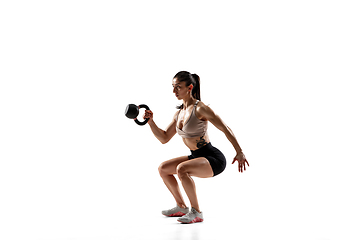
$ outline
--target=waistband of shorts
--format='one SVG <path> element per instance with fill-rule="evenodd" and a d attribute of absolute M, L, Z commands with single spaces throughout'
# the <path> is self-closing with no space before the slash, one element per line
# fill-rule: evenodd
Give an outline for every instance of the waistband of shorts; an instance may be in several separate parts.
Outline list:
<path fill-rule="evenodd" d="M 212 146 L 211 142 L 210 142 L 204 146 L 200 148 L 195 150 L 191 150 L 191 153 L 194 154 L 198 154 L 206 151 L 214 147 Z"/>

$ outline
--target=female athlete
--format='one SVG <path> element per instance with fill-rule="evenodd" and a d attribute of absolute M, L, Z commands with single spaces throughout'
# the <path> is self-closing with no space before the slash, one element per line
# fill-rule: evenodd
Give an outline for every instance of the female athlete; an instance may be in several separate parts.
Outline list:
<path fill-rule="evenodd" d="M 160 129 L 155 123 L 153 119 L 153 112 L 147 109 L 143 118 L 149 118 L 148 123 L 154 135 L 161 143 L 165 144 L 177 133 L 182 137 L 185 144 L 191 151 L 191 155 L 176 158 L 163 162 L 159 167 L 159 172 L 165 184 L 175 199 L 177 206 L 169 210 L 162 211 L 163 216 L 180 217 L 178 221 L 182 223 L 194 223 L 203 221 L 203 214 L 200 210 L 197 198 L 195 186 L 192 176 L 196 177 L 205 178 L 213 177 L 223 172 L 226 166 L 226 160 L 222 152 L 213 146 L 210 141 L 207 131 L 208 122 L 210 122 L 221 131 L 225 134 L 227 138 L 234 147 L 236 154 L 232 163 L 238 162 L 239 172 L 243 172 L 249 164 L 231 129 L 223 122 L 219 116 L 214 113 L 212 109 L 200 101 L 200 80 L 199 76 L 185 71 L 181 71 L 175 75 L 172 81 L 173 88 L 173 92 L 178 100 L 183 100 L 183 104 L 177 108 L 179 109 L 175 114 L 169 126 L 164 130 Z M 187 207 L 181 194 L 177 180 L 174 176 L 176 173 L 190 201 L 191 205 L 191 210 Z"/>

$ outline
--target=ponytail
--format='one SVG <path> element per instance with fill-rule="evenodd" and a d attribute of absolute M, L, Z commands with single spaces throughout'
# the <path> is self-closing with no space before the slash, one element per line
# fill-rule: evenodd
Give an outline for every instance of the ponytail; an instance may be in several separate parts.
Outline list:
<path fill-rule="evenodd" d="M 192 96 L 196 99 L 201 101 L 200 92 L 200 77 L 196 74 L 191 74 L 191 75 L 194 80 L 195 84 L 192 90 Z"/>

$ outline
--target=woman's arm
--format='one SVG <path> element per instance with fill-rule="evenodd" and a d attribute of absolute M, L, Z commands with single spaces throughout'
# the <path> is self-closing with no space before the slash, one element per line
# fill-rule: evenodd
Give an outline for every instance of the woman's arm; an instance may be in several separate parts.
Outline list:
<path fill-rule="evenodd" d="M 175 115 L 173 119 L 173 120 L 166 129 L 165 131 L 161 129 L 157 126 L 153 120 L 153 112 L 150 110 L 146 110 L 145 113 L 144 118 L 149 118 L 149 119 L 148 123 L 155 137 L 163 144 L 167 143 L 176 133 L 176 124 Z"/>
<path fill-rule="evenodd" d="M 201 116 L 205 118 L 226 135 L 227 139 L 230 141 L 234 148 L 237 154 L 234 159 L 233 163 L 236 161 L 240 162 L 239 163 L 239 172 L 243 172 L 242 168 L 244 167 L 244 170 L 246 170 L 245 163 L 245 161 L 249 167 L 249 163 L 248 163 L 244 154 L 234 134 L 231 129 L 227 126 L 217 114 L 215 114 L 213 110 L 209 107 L 203 104 L 201 104 L 197 109 L 197 111 Z"/>

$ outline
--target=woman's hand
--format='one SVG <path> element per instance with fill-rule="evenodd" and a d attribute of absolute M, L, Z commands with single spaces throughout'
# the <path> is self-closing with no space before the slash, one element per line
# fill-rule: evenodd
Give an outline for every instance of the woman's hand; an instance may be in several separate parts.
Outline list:
<path fill-rule="evenodd" d="M 153 112 L 150 110 L 145 110 L 145 113 L 143 117 L 144 119 L 148 118 L 150 122 L 151 121 L 153 120 Z"/>
<path fill-rule="evenodd" d="M 243 172 L 243 169 L 245 172 L 246 168 L 246 164 L 245 164 L 246 162 L 249 167 L 249 164 L 244 154 L 241 152 L 242 153 L 237 153 L 237 154 L 234 159 L 232 163 L 233 164 L 234 164 L 236 160 L 237 161 L 239 162 L 239 172 Z"/>

